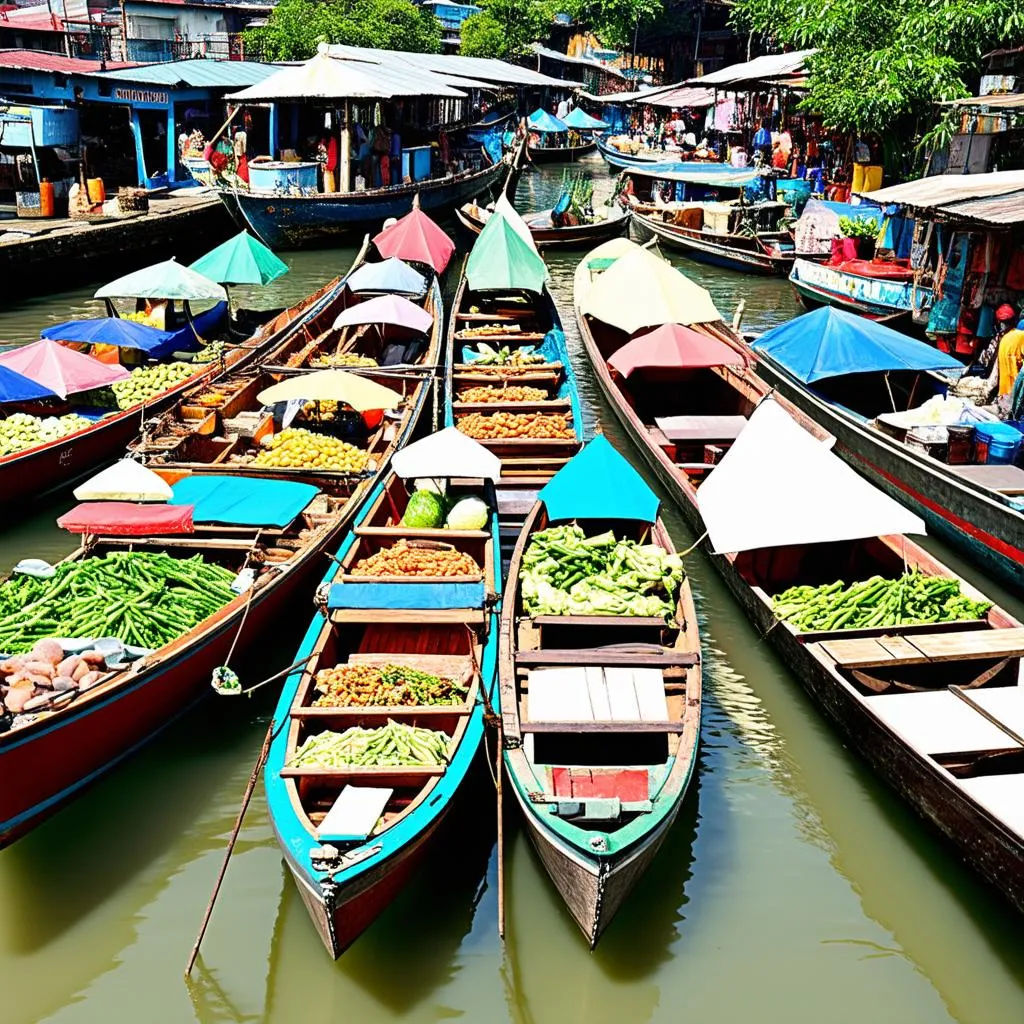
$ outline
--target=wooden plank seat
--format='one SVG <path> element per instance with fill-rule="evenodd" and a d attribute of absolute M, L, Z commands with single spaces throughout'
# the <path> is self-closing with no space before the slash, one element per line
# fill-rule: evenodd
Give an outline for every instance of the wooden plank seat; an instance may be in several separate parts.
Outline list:
<path fill-rule="evenodd" d="M 655 417 L 655 424 L 670 442 L 683 442 L 725 440 L 735 440 L 747 424 L 747 419 L 741 415 L 685 415 L 668 417 Z"/>
<path fill-rule="evenodd" d="M 344 779 L 354 776 L 373 779 L 382 782 L 394 779 L 402 785 L 423 777 L 431 777 L 443 775 L 446 769 L 445 765 L 418 765 L 416 766 L 383 766 L 379 767 L 347 766 L 334 768 L 314 767 L 283 767 L 280 772 L 281 778 L 303 778 Z"/>
<path fill-rule="evenodd" d="M 387 611 L 387 619 L 390 624 L 420 624 L 425 625 L 461 623 L 477 626 L 483 626 L 485 618 L 484 609 L 468 608 L 451 608 L 449 609 L 396 609 Z M 376 623 L 381 621 L 382 617 L 381 609 L 346 608 L 331 610 L 330 615 L 331 623 Z"/>
<path fill-rule="evenodd" d="M 619 734 L 624 733 L 681 733 L 685 731 L 684 723 L 680 721 L 649 722 L 645 721 L 636 722 L 615 720 L 609 721 L 521 722 L 520 732 L 524 734 L 589 733 Z"/>
<path fill-rule="evenodd" d="M 666 628 L 666 623 L 664 618 L 652 616 L 607 615 L 603 616 L 573 615 L 537 615 L 530 620 L 536 627 L 553 626 L 609 627 L 660 628 Z"/>
<path fill-rule="evenodd" d="M 1024 774 L 1016 774 L 991 775 L 962 779 L 959 783 L 963 790 L 991 813 L 1006 826 L 1021 836 L 1024 836 Z"/>
<path fill-rule="evenodd" d="M 660 668 L 679 667 L 694 667 L 700 664 L 700 655 L 696 652 L 674 652 L 652 653 L 648 651 L 610 650 L 603 648 L 520 650 L 515 653 L 516 667 L 528 668 L 564 665 L 589 666 L 655 666 Z"/>
<path fill-rule="evenodd" d="M 972 482 L 994 491 L 1008 495 L 1017 495 L 1024 494 L 1024 469 L 1014 465 L 988 464 L 967 464 L 963 465 L 952 465 L 948 467 L 955 473 Z"/>
<path fill-rule="evenodd" d="M 319 841 L 354 842 L 363 841 L 369 836 L 382 814 L 394 790 L 386 787 L 365 787 L 345 785 L 334 803 L 317 828 L 316 834 Z"/>
<path fill-rule="evenodd" d="M 974 629 L 957 632 L 916 634 L 899 637 L 888 636 L 820 641 L 820 646 L 839 667 L 849 669 L 878 667 L 899 664 L 909 665 L 936 662 L 985 658 L 1011 658 L 1024 656 L 1024 626 L 1004 629 Z"/>
<path fill-rule="evenodd" d="M 911 747 L 928 754 L 991 750 L 1015 745 L 1006 733 L 948 690 L 940 690 L 920 693 L 907 693 L 867 697 L 869 709 L 884 723 L 904 737 Z M 973 698 L 981 691 L 972 691 Z"/>

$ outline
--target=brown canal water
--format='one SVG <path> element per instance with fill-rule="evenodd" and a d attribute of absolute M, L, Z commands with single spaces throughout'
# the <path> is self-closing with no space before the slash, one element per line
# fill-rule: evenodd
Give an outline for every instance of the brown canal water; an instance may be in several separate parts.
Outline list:
<path fill-rule="evenodd" d="M 337 965 L 327 959 L 278 854 L 260 789 L 253 801 L 192 982 L 186 986 L 181 975 L 272 708 L 273 693 L 247 701 L 208 701 L 45 825 L 0 855 L 0 1019 L 6 1024 L 84 1024 L 143 1021 L 153 1024 L 502 1021 L 530 1024 L 608 1024 L 675 1021 L 861 1024 L 1020 1024 L 1024 1017 L 1021 923 L 839 741 L 771 650 L 761 643 L 703 555 L 690 555 L 688 567 L 697 597 L 706 659 L 706 700 L 699 774 L 670 838 L 595 953 L 590 953 L 521 834 L 512 829 L 507 859 L 508 933 L 504 947 L 497 938 L 493 791 L 485 774 L 432 863 Z M 785 283 L 745 277 L 678 263 L 711 290 L 724 313 L 746 298 L 746 326 L 763 329 L 798 312 Z M 84 290 L 40 298 L 0 313 L 0 339 L 33 341 L 40 325 L 95 311 Z M 577 253 L 549 259 L 590 419 L 629 452 L 584 363 L 571 319 L 571 279 Z M 64 503 L 55 501 L 0 537 L 0 569 L 27 555 L 57 556 L 71 546 L 51 524 Z M 269 306 L 293 301 L 347 266 L 351 251 L 290 254 L 291 273 L 258 299 Z M 520 186 L 520 209 L 550 206 L 562 169 L 550 166 Z M 289 663 L 300 635 L 285 627 L 266 641 L 265 665 Z M 681 547 L 695 538 L 669 507 L 666 515 Z M 612 180 L 597 160 L 586 164 L 603 190 Z M 1021 615 L 1022 607 L 981 579 L 989 593 Z"/>

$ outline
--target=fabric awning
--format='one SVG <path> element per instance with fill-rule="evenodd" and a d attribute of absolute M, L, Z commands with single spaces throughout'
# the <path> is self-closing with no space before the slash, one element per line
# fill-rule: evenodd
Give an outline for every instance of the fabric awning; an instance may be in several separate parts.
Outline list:
<path fill-rule="evenodd" d="M 626 377 L 638 369 L 691 369 L 730 365 L 746 365 L 747 359 L 739 350 L 718 339 L 681 325 L 673 323 L 663 325 L 648 333 L 635 337 L 620 348 L 608 359 L 608 364 Z"/>
<path fill-rule="evenodd" d="M 908 337 L 882 324 L 830 306 L 826 306 L 797 317 L 763 334 L 752 342 L 752 348 L 778 362 L 804 383 L 850 374 L 903 370 L 929 371 L 948 370 L 964 371 L 964 363 L 930 345 Z"/>
<path fill-rule="evenodd" d="M 360 302 L 346 309 L 336 317 L 333 326 L 337 328 L 359 325 L 391 325 L 425 333 L 429 331 L 433 325 L 433 316 L 424 309 L 403 296 L 392 294 L 386 294 Z"/>
<path fill-rule="evenodd" d="M 402 403 L 401 394 L 366 377 L 343 370 L 329 369 L 289 377 L 259 393 L 257 398 L 260 403 L 267 406 L 292 400 L 323 401 L 333 401 L 342 402 L 358 412 L 393 409 Z"/>
<path fill-rule="evenodd" d="M 390 257 L 379 262 L 362 264 L 346 280 L 347 287 L 354 293 L 376 292 L 387 293 L 397 293 L 420 296 L 426 292 L 427 286 L 426 278 L 402 260 L 395 257 Z"/>
<path fill-rule="evenodd" d="M 756 408 L 744 429 L 723 458 L 697 490 L 697 501 L 715 553 L 722 553 L 799 544 L 805 545 L 889 535 L 926 533 L 924 521 L 865 480 L 830 450 L 835 438 L 823 443 L 802 428 L 774 399 L 767 398 Z"/>
<path fill-rule="evenodd" d="M 566 132 L 567 128 L 564 122 L 550 114 L 542 108 L 538 108 L 534 112 L 530 114 L 527 120 L 528 127 L 541 132 L 556 133 Z"/>
<path fill-rule="evenodd" d="M 133 502 L 168 502 L 172 496 L 171 486 L 155 472 L 132 459 L 121 459 L 88 479 L 73 490 L 73 496 L 80 501 Z"/>
<path fill-rule="evenodd" d="M 431 267 L 438 274 L 442 274 L 455 250 L 455 243 L 437 224 L 418 207 L 414 206 L 412 210 L 392 225 L 383 229 L 372 240 L 382 257 L 396 257 L 406 261 L 422 263 Z"/>
<path fill-rule="evenodd" d="M 315 486 L 298 482 L 263 479 L 249 477 L 196 474 L 179 480 L 173 487 L 171 506 L 190 505 L 194 507 L 193 518 L 195 523 L 244 526 L 286 527 L 309 505 L 320 491 Z"/>
<path fill-rule="evenodd" d="M 215 282 L 228 285 L 244 284 L 265 286 L 288 272 L 289 266 L 264 244 L 244 230 L 215 248 L 190 265 L 190 269 Z"/>
<path fill-rule="evenodd" d="M 653 522 L 657 519 L 659 500 L 634 467 L 602 435 L 598 435 L 559 470 L 539 492 L 538 499 L 544 503 L 550 520 L 577 519 L 623 519 Z"/>
<path fill-rule="evenodd" d="M 138 536 L 193 533 L 193 507 L 189 505 L 147 505 L 124 501 L 101 501 L 81 504 L 58 518 L 57 525 L 68 532 L 97 535 Z"/>
<path fill-rule="evenodd" d="M 547 267 L 531 240 L 527 242 L 522 236 L 520 227 L 514 220 L 522 221 L 516 214 L 514 218 L 497 208 L 485 224 L 473 246 L 466 265 L 466 276 L 470 288 L 475 291 L 502 290 L 520 290 L 541 293 L 548 278 Z"/>
<path fill-rule="evenodd" d="M 608 123 L 592 116 L 586 113 L 581 107 L 576 107 L 562 120 L 566 127 L 579 130 L 602 130 L 609 127 Z"/>
<path fill-rule="evenodd" d="M 660 91 L 648 97 L 641 96 L 637 98 L 637 102 L 643 104 L 674 109 L 691 108 L 706 108 L 715 104 L 715 90 L 710 88 L 690 87 L 682 86 Z"/>
<path fill-rule="evenodd" d="M 717 188 L 729 188 L 742 189 L 756 181 L 761 175 L 756 168 L 736 168 L 722 164 L 707 164 L 677 160 L 639 165 L 628 168 L 629 176 L 645 177 Z"/>
<path fill-rule="evenodd" d="M 805 61 L 817 52 L 814 48 L 804 50 L 778 54 L 765 55 L 749 61 L 731 65 L 700 77 L 690 79 L 685 83 L 703 87 L 734 88 L 765 84 L 786 84 L 787 80 L 793 78 L 801 79 L 805 72 Z"/>
<path fill-rule="evenodd" d="M 149 353 L 157 350 L 166 345 L 175 335 L 145 324 L 119 317 L 102 317 L 69 321 L 45 328 L 40 332 L 41 338 L 64 342 L 113 345 L 118 347 L 134 349 Z"/>
<path fill-rule="evenodd" d="M 471 479 L 486 479 L 497 483 L 501 474 L 501 460 L 484 446 L 455 427 L 447 427 L 399 450 L 392 458 L 392 468 L 395 474 L 403 479 L 426 478 L 446 479 L 453 477 L 463 477 Z"/>
<path fill-rule="evenodd" d="M 0 403 L 11 402 L 30 401 L 45 398 L 57 397 L 54 391 L 40 384 L 28 377 L 8 367 L 0 366 Z"/>
<path fill-rule="evenodd" d="M 72 350 L 52 340 L 44 339 L 6 352 L 0 356 L 0 364 L 40 384 L 62 398 L 72 394 L 88 391 L 127 379 L 131 374 L 121 365 L 108 365 L 90 356 Z"/>
<path fill-rule="evenodd" d="M 226 301 L 227 294 L 222 286 L 191 269 L 171 259 L 123 276 L 95 291 L 95 298 L 143 298 L 200 301 Z"/>

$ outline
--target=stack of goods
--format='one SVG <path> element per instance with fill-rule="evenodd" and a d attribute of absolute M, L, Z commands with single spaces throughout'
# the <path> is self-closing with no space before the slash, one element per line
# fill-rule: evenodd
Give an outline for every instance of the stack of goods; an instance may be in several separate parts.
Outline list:
<path fill-rule="evenodd" d="M 481 576 L 481 568 L 472 557 L 451 547 L 431 547 L 421 546 L 402 538 L 393 544 L 355 562 L 350 573 L 355 577 L 461 577 L 466 576 L 477 577 Z"/>
<path fill-rule="evenodd" d="M 123 410 L 143 403 L 177 386 L 197 372 L 195 364 L 182 362 L 173 362 L 132 369 L 129 379 L 115 382 L 111 385 L 116 401 L 117 407 Z"/>
<path fill-rule="evenodd" d="M 657 545 L 641 545 L 629 539 L 617 540 L 612 531 L 589 538 L 577 524 L 549 528 L 534 534 L 524 554 L 519 580 L 524 610 L 528 615 L 597 615 L 673 617 L 679 588 L 684 576 L 681 558 Z"/>
<path fill-rule="evenodd" d="M 552 210 L 552 222 L 555 227 L 570 227 L 592 222 L 594 218 L 592 203 L 594 188 L 593 182 L 588 175 L 581 173 L 571 176 L 567 170 L 563 174 L 561 193 Z"/>
<path fill-rule="evenodd" d="M 439 766 L 447 764 L 449 737 L 443 732 L 401 724 L 389 718 L 387 726 L 369 729 L 354 727 L 339 733 L 326 731 L 310 736 L 294 754 L 285 767 L 291 768 L 398 767 L 415 766 Z"/>
<path fill-rule="evenodd" d="M 458 419 L 457 424 L 458 429 L 472 438 L 482 441 L 517 438 L 540 439 L 575 439 L 570 416 L 562 413 L 547 414 L 537 412 L 521 413 L 498 412 L 494 413 L 471 413 Z"/>
<path fill-rule="evenodd" d="M 459 393 L 458 399 L 461 403 L 538 402 L 547 400 L 548 396 L 546 390 L 525 386 L 478 386 L 465 389 Z"/>
<path fill-rule="evenodd" d="M 3 696 L 3 709 L 14 714 L 43 711 L 95 686 L 107 673 L 104 653 L 92 649 L 66 656 L 60 643 L 50 638 L 35 643 L 28 653 L 0 661 L 0 692 Z"/>
<path fill-rule="evenodd" d="M 991 606 L 991 602 L 974 600 L 961 593 L 959 581 L 951 578 L 927 576 L 917 572 L 910 572 L 896 579 L 886 579 L 877 575 L 848 587 L 841 581 L 817 587 L 795 586 L 773 597 L 773 609 L 776 616 L 800 631 L 828 631 L 844 629 L 858 629 L 981 619 L 985 617 Z"/>
<path fill-rule="evenodd" d="M 512 350 L 507 345 L 497 350 L 485 343 L 481 342 L 477 344 L 475 353 L 466 348 L 463 353 L 470 358 L 466 359 L 474 368 L 495 366 L 506 367 L 524 367 L 545 364 L 545 357 L 535 351 L 533 346 L 525 346 Z"/>
<path fill-rule="evenodd" d="M 380 666 L 362 665 L 338 665 L 333 668 L 320 670 L 315 677 L 315 688 L 321 695 L 313 703 L 314 707 L 367 707 L 392 706 L 458 705 L 464 702 L 468 689 L 453 679 L 434 675 L 409 668 L 389 664 Z"/>
<path fill-rule="evenodd" d="M 348 474 L 359 474 L 365 471 L 369 464 L 369 453 L 341 440 L 300 428 L 289 427 L 271 437 L 265 448 L 250 463 L 255 466 L 273 468 L 315 469 Z"/>
<path fill-rule="evenodd" d="M 323 354 L 312 356 L 310 365 L 316 367 L 375 367 L 379 365 L 375 359 L 369 356 L 360 355 L 354 352 Z"/>
<path fill-rule="evenodd" d="M 57 440 L 91 426 L 90 420 L 75 414 L 69 414 L 59 417 L 49 417 L 43 418 L 23 413 L 16 413 L 0 420 L 0 457 L 5 456 Z"/>
<path fill-rule="evenodd" d="M 487 525 L 490 513 L 487 504 L 475 496 L 462 498 L 449 508 L 445 497 L 430 489 L 417 489 L 411 496 L 399 525 L 415 529 L 438 529 L 444 527 L 457 530 L 483 530 Z"/>

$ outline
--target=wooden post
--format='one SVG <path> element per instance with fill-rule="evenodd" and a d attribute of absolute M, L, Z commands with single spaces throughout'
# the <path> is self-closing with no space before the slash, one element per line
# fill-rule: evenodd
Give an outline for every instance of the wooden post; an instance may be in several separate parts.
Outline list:
<path fill-rule="evenodd" d="M 338 193 L 346 193 L 350 191 L 351 173 L 351 138 L 349 129 L 350 115 L 350 104 L 347 99 L 344 104 L 344 110 L 341 131 L 337 186 Z"/>

